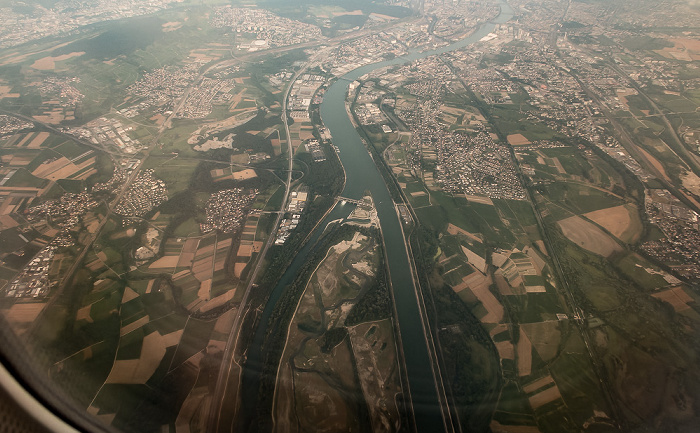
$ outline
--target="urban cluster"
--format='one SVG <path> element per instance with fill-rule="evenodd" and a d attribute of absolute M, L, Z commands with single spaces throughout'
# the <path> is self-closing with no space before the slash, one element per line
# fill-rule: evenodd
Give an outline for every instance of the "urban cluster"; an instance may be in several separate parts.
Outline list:
<path fill-rule="evenodd" d="M 126 167 L 129 165 L 128 160 L 123 160 L 123 164 L 115 164 L 111 178 L 105 182 L 101 182 L 97 183 L 93 186 L 91 190 L 93 193 L 104 192 L 110 192 L 114 191 L 116 187 L 124 182 L 128 173 Z"/>
<path fill-rule="evenodd" d="M 459 134 L 440 134 L 436 147 L 438 155 L 438 165 L 436 169 L 436 180 L 446 191 L 499 199 L 509 199 L 522 200 L 526 197 L 524 189 L 519 179 L 517 171 L 512 161 L 509 149 L 504 145 L 496 142 L 484 131 L 473 137 L 466 137 Z"/>
<path fill-rule="evenodd" d="M 380 32 L 382 33 L 365 36 L 344 44 L 333 50 L 331 54 L 327 60 L 323 62 L 323 69 L 330 72 L 336 76 L 340 76 L 363 65 L 376 62 L 389 56 L 394 56 L 398 57 L 407 54 L 408 52 L 405 46 L 399 42 L 395 36 L 386 32 Z"/>
<path fill-rule="evenodd" d="M 437 58 L 432 57 L 403 68 L 395 73 L 411 79 L 412 83 L 402 86 L 417 98 L 412 105 L 395 110 L 398 117 L 410 128 L 412 135 L 407 147 L 406 161 L 414 173 L 420 173 L 423 179 L 434 180 L 436 185 L 449 192 L 470 195 L 522 200 L 526 196 L 508 149 L 504 144 L 497 143 L 489 133 L 480 128 L 478 133 L 471 136 L 461 132 L 450 131 L 443 122 L 441 118 L 446 90 L 453 80 L 453 75 L 449 68 Z"/>
<path fill-rule="evenodd" d="M 681 275 L 696 282 L 700 282 L 700 236 L 699 217 L 697 213 L 689 209 L 676 198 L 668 190 L 662 189 L 647 190 L 645 205 L 650 222 L 656 225 L 666 237 L 658 240 L 645 242 L 641 247 L 646 253 L 664 263 L 670 264 L 673 269 Z"/>
<path fill-rule="evenodd" d="M 44 219 L 49 220 L 52 225 L 68 230 L 74 227 L 80 222 L 80 218 L 89 210 L 98 206 L 99 202 L 95 199 L 91 193 L 83 192 L 78 194 L 72 193 L 64 193 L 60 198 L 48 200 L 36 206 L 29 208 L 27 212 L 27 217 L 30 222 L 34 222 Z"/>
<path fill-rule="evenodd" d="M 205 205 L 206 221 L 200 224 L 200 230 L 204 233 L 216 230 L 226 233 L 233 233 L 238 231 L 241 227 L 242 223 L 258 193 L 258 190 L 248 190 L 241 188 L 234 188 L 220 191 L 213 193 Z"/>
<path fill-rule="evenodd" d="M 433 27 L 432 32 L 436 37 L 453 41 L 461 39 L 484 22 L 489 20 L 498 15 L 499 7 L 496 3 L 486 1 L 452 2 L 434 1 L 436 2 L 426 2 L 424 7 L 430 10 L 433 21 Z"/>
<path fill-rule="evenodd" d="M 211 114 L 214 104 L 227 104 L 234 96 L 230 93 L 234 86 L 234 81 L 230 79 L 213 79 L 204 77 L 200 83 L 189 92 L 186 99 L 180 108 L 175 113 L 177 117 L 194 119 L 197 118 L 203 118 Z"/>
<path fill-rule="evenodd" d="M 276 15 L 263 9 L 243 8 L 236 8 L 229 6 L 217 8 L 211 19 L 211 26 L 219 28 L 227 27 L 238 33 L 253 35 L 254 39 L 239 45 L 240 49 L 252 51 L 265 48 L 271 48 L 301 43 L 321 39 L 321 30 L 316 26 Z"/>
<path fill-rule="evenodd" d="M 33 127 L 33 123 L 29 122 L 13 116 L 4 115 L 0 115 L 0 136 L 10 135 L 22 130 Z"/>
<path fill-rule="evenodd" d="M 698 15 L 687 9 L 691 5 L 681 2 L 654 2 L 646 1 L 602 6 L 579 2 L 565 3 L 543 0 L 533 10 L 531 1 L 515 0 L 511 4 L 519 18 L 518 23 L 500 26 L 497 30 L 498 38 L 472 50 L 451 53 L 452 62 L 466 82 L 485 100 L 491 103 L 515 105 L 528 122 L 541 125 L 568 138 L 588 141 L 622 164 L 641 181 L 647 185 L 645 210 L 650 222 L 659 227 L 665 237 L 641 245 L 642 250 L 687 278 L 696 281 L 700 278 L 699 252 L 700 234 L 696 213 L 675 196 L 687 193 L 652 188 L 649 184 L 675 164 L 682 172 L 687 166 L 681 150 L 669 145 L 674 139 L 665 118 L 669 114 L 681 115 L 696 112 L 696 104 L 688 104 L 687 94 L 700 88 L 700 81 L 693 61 L 700 60 L 696 31 L 686 31 L 682 37 L 648 32 L 647 28 L 666 27 L 672 15 L 674 26 L 688 26 Z M 694 151 L 697 126 L 685 125 L 678 137 Z M 563 19 L 565 28 L 554 49 L 551 28 Z M 667 155 L 666 168 L 647 149 L 654 148 Z M 628 142 L 622 143 L 612 134 L 625 129 L 634 135 L 621 134 Z"/>
<path fill-rule="evenodd" d="M 16 8 L 8 6 L 0 8 L 0 48 L 10 47 L 45 37 L 67 33 L 81 27 L 94 23 L 150 14 L 168 7 L 172 3 L 179 2 L 183 0 L 99 0 L 88 3 L 82 3 L 77 7 L 75 2 L 65 0 L 52 3 L 50 8 L 38 3 L 26 4 L 27 11 L 20 11 Z"/>
<path fill-rule="evenodd" d="M 85 97 L 78 89 L 73 86 L 74 83 L 79 83 L 80 79 L 76 77 L 68 78 L 49 76 L 42 81 L 38 86 L 41 95 L 45 98 L 59 98 L 63 106 L 69 107 L 74 106 L 80 102 Z"/>
<path fill-rule="evenodd" d="M 120 110 L 120 113 L 125 114 L 132 113 L 130 117 L 146 109 L 159 107 L 162 113 L 170 113 L 175 107 L 175 103 L 185 92 L 188 87 L 195 81 L 198 76 L 199 63 L 191 63 L 183 66 L 168 66 L 154 70 L 145 74 L 141 79 L 127 88 L 128 93 L 138 98 L 146 98 L 138 105 Z"/>
<path fill-rule="evenodd" d="M 132 182 L 122 198 L 115 208 L 115 213 L 125 216 L 142 216 L 167 200 L 167 190 L 165 182 L 154 177 L 152 169 L 141 170 Z"/>

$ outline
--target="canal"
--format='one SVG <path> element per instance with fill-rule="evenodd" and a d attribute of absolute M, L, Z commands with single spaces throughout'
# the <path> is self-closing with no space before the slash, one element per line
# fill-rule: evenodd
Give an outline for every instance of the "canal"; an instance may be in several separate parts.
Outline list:
<path fill-rule="evenodd" d="M 350 119 L 346 107 L 346 97 L 350 83 L 379 68 L 396 65 L 462 48 L 472 44 L 493 31 L 498 24 L 508 22 L 512 17 L 512 11 L 505 1 L 501 0 L 501 11 L 497 18 L 483 25 L 469 37 L 438 49 L 422 52 L 412 52 L 405 56 L 360 67 L 348 73 L 334 83 L 325 94 L 321 109 L 321 117 L 332 136 L 333 142 L 340 150 L 339 156 L 346 173 L 346 184 L 342 196 L 360 200 L 366 191 L 370 191 L 376 206 L 386 249 L 386 254 L 394 296 L 405 361 L 406 370 L 417 430 L 421 432 L 436 432 L 445 431 L 436 381 L 431 364 L 431 353 L 425 336 L 421 312 L 422 302 L 417 296 L 400 220 L 386 184 Z M 273 291 L 261 317 L 260 323 L 248 352 L 241 385 L 244 390 L 240 414 L 252 414 L 260 379 L 259 375 L 263 357 L 262 347 L 270 316 L 282 293 L 293 281 L 328 222 L 346 217 L 354 206 L 339 203 L 318 227 L 306 245 L 297 255 Z"/>

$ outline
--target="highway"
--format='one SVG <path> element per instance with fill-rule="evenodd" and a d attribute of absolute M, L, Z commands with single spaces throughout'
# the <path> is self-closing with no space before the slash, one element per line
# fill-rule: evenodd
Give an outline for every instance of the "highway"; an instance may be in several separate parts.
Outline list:
<path fill-rule="evenodd" d="M 416 290 L 413 272 L 391 272 L 392 286 L 403 294 L 396 297 L 401 333 L 409 337 L 411 350 L 405 352 L 412 362 L 407 362 L 408 375 L 411 385 L 407 390 L 412 398 L 416 415 L 416 425 L 423 431 L 452 431 L 455 420 L 450 420 L 451 413 L 443 384 L 438 365 L 434 360 L 435 348 L 426 327 L 422 298 Z M 350 139 L 351 143 L 342 151 L 343 167 L 347 170 L 346 161 L 356 168 L 347 172 L 358 178 L 351 189 L 371 190 L 379 196 L 386 193 L 387 199 L 378 203 L 379 215 L 397 223 L 381 227 L 386 241 L 385 229 L 391 231 L 392 246 L 401 243 L 400 249 L 394 248 L 392 254 L 386 253 L 392 269 L 407 268 L 397 263 L 405 261 L 402 257 L 408 255 L 405 238 L 401 232 L 397 214 L 381 177 L 376 169 L 371 169 L 366 164 L 375 166 L 351 123 L 344 103 L 345 93 L 333 96 L 340 98 L 335 105 L 334 118 L 346 120 L 334 124 L 341 129 L 334 130 L 323 113 L 333 89 L 342 89 L 333 85 L 326 93 L 321 109 L 321 114 L 334 138 Z M 248 310 L 245 306 L 249 300 L 252 284 L 262 263 L 260 260 L 256 265 L 227 342 L 225 352 L 208 418 L 208 431 L 225 432 L 232 431 L 240 405 L 240 399 L 229 399 L 238 396 L 238 389 L 227 389 L 236 381 L 240 386 L 242 369 L 235 371 L 235 354 L 241 351 L 236 348 L 240 335 L 240 325 Z M 411 54 L 410 58 L 369 64 L 350 73 L 354 76 L 374 69 L 384 64 L 399 63 L 467 45 L 487 33 L 489 29 L 486 25 L 468 38 L 438 50 Z M 291 83 L 284 95 L 283 108 L 283 117 L 288 138 L 290 134 L 286 119 Z M 235 407 L 222 407 L 222 401 L 230 401 Z M 255 398 L 257 389 L 250 389 L 250 398 Z M 342 196 L 353 197 L 357 195 L 357 190 L 353 192 Z M 293 83 L 304 70 L 300 70 L 293 77 Z M 508 14 L 502 14 L 501 20 L 510 19 Z M 424 335 L 424 343 L 419 339 L 415 335 Z M 314 63 L 312 58 L 302 69 Z M 372 185 L 365 185 L 368 181 L 376 179 Z M 355 153 L 355 157 L 348 159 L 349 153 Z M 233 380 L 232 374 L 237 374 L 238 381 Z M 264 252 L 272 240 L 268 239 Z M 226 424 L 222 421 L 226 410 Z M 286 192 L 290 193 L 290 182 Z M 321 50 L 315 57 L 323 54 Z M 412 294 L 402 293 L 409 290 Z M 297 258 L 304 257 L 301 253 Z M 360 170 L 358 164 L 363 164 Z M 344 187 L 351 186 L 349 182 Z"/>
<path fill-rule="evenodd" d="M 371 28 L 345 34 L 334 38 L 310 41 L 306 43 L 259 51 L 242 55 L 236 58 L 220 61 L 203 69 L 179 98 L 171 113 L 160 126 L 157 133 L 137 164 L 120 187 L 116 195 L 107 205 L 107 210 L 94 233 L 89 238 L 71 266 L 61 279 L 56 290 L 51 293 L 51 298 L 34 323 L 39 322 L 41 317 L 59 298 L 77 271 L 115 209 L 116 205 L 121 201 L 133 182 L 141 171 L 145 162 L 153 151 L 161 146 L 160 140 L 163 134 L 171 125 L 173 119 L 186 102 L 191 92 L 201 81 L 205 74 L 213 70 L 248 61 L 264 56 L 268 56 L 302 48 L 325 47 L 314 54 L 311 59 L 296 71 L 285 92 L 282 107 L 282 117 L 287 137 L 288 165 L 284 199 L 281 204 L 272 231 L 260 253 L 250 277 L 226 343 L 222 364 L 211 400 L 207 423 L 207 431 L 219 431 L 227 427 L 220 425 L 222 411 L 236 410 L 221 406 L 227 392 L 239 392 L 228 388 L 234 371 L 235 357 L 242 322 L 248 311 L 248 305 L 255 281 L 264 267 L 264 259 L 275 238 L 274 234 L 281 221 L 291 192 L 294 158 L 288 119 L 288 101 L 293 84 L 318 58 L 329 54 L 331 49 L 343 43 L 385 30 L 392 27 L 416 20 L 416 17 L 409 17 Z M 104 148 L 66 133 L 56 127 L 18 113 L 0 110 L 2 112 L 39 125 L 55 134 L 59 134 L 75 142 L 111 155 L 113 159 L 125 157 L 135 158 L 139 155 L 131 155 Z"/>
<path fill-rule="evenodd" d="M 324 51 L 322 50 L 298 69 L 292 78 L 284 94 L 282 109 L 282 119 L 285 127 L 288 159 L 288 167 L 284 198 L 277 213 L 274 227 L 262 249 L 248 283 L 246 290 L 237 310 L 235 319 L 227 340 L 215 390 L 212 397 L 208 419 L 208 431 L 216 432 L 225 427 L 220 425 L 221 411 L 225 409 L 236 411 L 238 408 L 223 408 L 222 404 L 228 390 L 231 375 L 235 362 L 235 356 L 239 339 L 241 324 L 247 312 L 249 299 L 259 272 L 263 267 L 265 257 L 269 248 L 275 240 L 275 233 L 285 213 L 291 190 L 294 158 L 288 119 L 287 107 L 290 94 L 294 84 L 298 78 Z M 241 373 L 239 368 L 237 375 Z M 232 391 L 238 393 L 238 390 Z"/>
<path fill-rule="evenodd" d="M 562 267 L 552 240 L 537 205 L 532 189 L 527 186 L 527 178 L 522 172 L 520 165 L 511 148 L 511 158 L 516 169 L 527 194 L 527 199 L 532 207 L 546 249 L 549 253 L 552 265 L 560 285 L 557 289 L 564 308 L 570 308 L 569 314 L 582 338 L 604 395 L 613 413 L 613 419 L 617 420 L 624 419 L 620 417 L 621 409 L 617 406 L 612 389 L 612 385 L 607 381 L 604 365 L 593 349 L 593 345 L 587 332 L 585 319 L 586 315 L 585 311 L 579 306 L 569 281 Z M 470 93 L 472 98 L 476 100 L 475 94 L 471 93 L 471 89 L 461 76 L 456 72 L 451 64 L 443 59 L 444 63 L 451 68 L 455 76 Z M 496 125 L 488 111 L 484 110 L 481 105 L 476 105 L 480 112 L 492 125 Z M 496 130 L 502 141 L 507 142 L 505 135 L 497 127 Z"/>
<path fill-rule="evenodd" d="M 37 125 L 40 125 L 44 128 L 54 133 L 62 136 L 79 144 L 110 154 L 114 156 L 125 157 L 131 156 L 132 155 L 107 149 L 84 140 L 72 135 L 68 134 L 52 125 L 22 114 L 2 109 L 0 109 L 0 113 L 4 113 L 4 114 L 19 118 L 26 121 L 31 122 Z"/>
<path fill-rule="evenodd" d="M 571 74 L 584 91 L 601 109 L 601 111 L 610 122 L 613 127 L 622 147 L 646 170 L 650 173 L 681 201 L 696 212 L 700 212 L 700 207 L 687 198 L 684 193 L 671 183 L 666 174 L 662 172 L 654 165 L 642 151 L 640 147 L 635 141 L 627 130 L 610 111 L 601 99 L 583 82 L 576 75 Z M 665 142 L 667 150 L 668 149 L 681 159 Z"/>
<path fill-rule="evenodd" d="M 620 77 L 628 82 L 630 86 L 634 88 L 649 104 L 656 113 L 654 116 L 660 117 L 663 121 L 667 129 L 675 142 L 677 151 L 672 147 L 666 143 L 666 147 L 685 165 L 687 169 L 700 175 L 700 166 L 698 157 L 689 151 L 683 143 L 677 132 L 668 119 L 666 115 L 653 99 L 647 95 L 645 91 L 640 87 L 636 81 L 623 71 L 619 67 L 615 62 L 608 62 L 609 66 L 618 73 Z"/>
<path fill-rule="evenodd" d="M 107 205 L 107 210 L 94 233 L 90 235 L 74 262 L 60 280 L 56 288 L 50 293 L 51 297 L 30 330 L 32 333 L 47 310 L 57 302 L 77 271 L 112 214 L 116 205 L 121 201 L 154 149 L 161 146 L 160 140 L 163 134 L 171 125 L 173 119 L 186 102 L 191 92 L 208 72 L 262 57 L 299 49 L 326 45 L 326 49 L 319 50 L 309 61 L 297 70 L 285 92 L 282 110 L 282 117 L 287 137 L 288 165 L 284 199 L 277 213 L 274 229 L 264 245 L 251 275 L 226 344 L 222 365 L 215 390 L 208 419 L 209 431 L 216 431 L 219 427 L 220 412 L 231 408 L 222 408 L 221 404 L 228 388 L 230 376 L 234 368 L 234 355 L 242 321 L 247 311 L 247 305 L 256 280 L 263 267 L 265 257 L 275 238 L 274 233 L 284 215 L 284 211 L 291 191 L 294 160 L 289 128 L 287 103 L 293 84 L 304 71 L 320 56 L 327 55 L 331 48 L 355 39 L 384 30 L 416 19 L 415 17 L 409 17 L 369 29 L 348 33 L 334 38 L 310 41 L 306 43 L 247 53 L 232 59 L 222 60 L 200 71 L 197 78 L 187 87 L 170 114 L 161 125 L 147 150 L 142 153 L 138 163 L 121 186 L 116 195 Z M 64 132 L 55 126 L 18 113 L 0 109 L 0 113 L 10 115 L 32 123 L 79 144 L 111 155 L 114 159 L 126 157 L 133 158 L 138 157 L 102 147 Z"/>

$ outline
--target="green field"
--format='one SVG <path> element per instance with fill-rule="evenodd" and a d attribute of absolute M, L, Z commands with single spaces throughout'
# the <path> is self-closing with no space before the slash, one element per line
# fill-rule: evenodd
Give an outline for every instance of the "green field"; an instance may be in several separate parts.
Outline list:
<path fill-rule="evenodd" d="M 177 227 L 173 233 L 174 236 L 179 237 L 183 237 L 196 236 L 200 234 L 199 229 L 199 224 L 194 218 L 190 218 L 186 220 L 186 221 L 179 225 Z"/>
<path fill-rule="evenodd" d="M 607 208 L 625 204 L 624 200 L 616 196 L 611 193 L 581 184 L 566 182 L 557 182 L 549 185 L 541 189 L 549 201 L 564 207 L 577 214 L 581 214 Z"/>
<path fill-rule="evenodd" d="M 30 188 L 43 188 L 48 185 L 49 181 L 34 176 L 24 168 L 21 168 L 17 170 L 7 182 L 3 185 L 7 187 Z"/>
<path fill-rule="evenodd" d="M 653 265 L 639 255 L 631 252 L 613 261 L 615 264 L 624 275 L 644 289 L 650 292 L 661 287 L 667 286 L 668 282 L 660 275 L 655 275 L 648 272 L 645 268 L 658 272 L 659 268 Z"/>

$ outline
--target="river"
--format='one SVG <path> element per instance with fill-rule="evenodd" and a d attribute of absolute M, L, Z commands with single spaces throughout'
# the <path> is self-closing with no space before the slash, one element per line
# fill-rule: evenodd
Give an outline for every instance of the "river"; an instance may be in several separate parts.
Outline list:
<path fill-rule="evenodd" d="M 417 430 L 421 432 L 438 432 L 445 431 L 436 382 L 431 365 L 431 358 L 421 319 L 421 301 L 417 298 L 401 225 L 388 189 L 380 173 L 348 116 L 345 101 L 350 83 L 379 68 L 396 65 L 465 47 L 472 44 L 493 31 L 496 25 L 510 20 L 513 14 L 505 0 L 501 0 L 501 13 L 493 20 L 483 25 L 469 37 L 438 49 L 422 52 L 413 52 L 394 59 L 366 65 L 349 72 L 331 86 L 325 94 L 321 109 L 321 116 L 333 139 L 333 143 L 340 149 L 339 156 L 346 173 L 346 183 L 342 196 L 349 198 L 361 199 L 365 191 L 370 191 L 376 205 L 386 249 L 386 254 L 395 301 L 397 316 L 405 358 L 406 370 Z M 259 387 L 259 368 L 262 364 L 262 346 L 271 313 L 284 290 L 293 281 L 315 243 L 328 222 L 346 217 L 354 206 L 339 203 L 329 214 L 296 257 L 274 289 L 264 310 L 249 351 L 241 387 L 246 391 L 241 403 L 241 414 L 252 414 Z"/>

